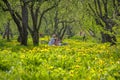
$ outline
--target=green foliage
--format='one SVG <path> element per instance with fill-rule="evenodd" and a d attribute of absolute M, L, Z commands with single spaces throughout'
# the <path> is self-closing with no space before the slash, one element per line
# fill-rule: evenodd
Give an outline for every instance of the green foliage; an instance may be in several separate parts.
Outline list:
<path fill-rule="evenodd" d="M 18 46 L 19 44 L 14 41 L 8 42 L 3 41 L 5 42 L 0 46 L 2 47 L 0 50 L 0 79 L 3 80 L 13 80 L 17 79 L 26 80 L 62 80 L 60 79 L 67 80 L 101 80 L 99 79 L 107 80 L 111 80 L 109 79 L 115 80 L 119 80 L 120 76 L 120 71 L 119 73 L 120 67 L 120 55 L 119 49 L 120 51 L 120 47 L 119 45 L 110 47 L 109 44 L 99 44 L 91 42 L 83 42 L 80 40 L 76 40 L 76 38 L 74 39 L 67 39 L 63 41 L 68 43 L 68 45 L 62 46 L 49 46 L 46 44 L 41 44 L 41 45 L 37 47 L 29 46 L 28 47 L 22 46 Z"/>

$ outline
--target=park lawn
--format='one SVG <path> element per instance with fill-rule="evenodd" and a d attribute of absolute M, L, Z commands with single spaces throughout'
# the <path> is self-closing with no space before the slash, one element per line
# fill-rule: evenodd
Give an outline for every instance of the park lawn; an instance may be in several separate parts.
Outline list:
<path fill-rule="evenodd" d="M 120 80 L 120 45 L 113 46 L 109 46 L 109 44 L 108 43 L 104 44 L 92 42 L 87 41 L 87 42 L 80 41 L 78 40 L 67 39 L 63 42 L 67 42 L 67 45 L 61 46 L 49 46 L 46 44 L 42 44 L 39 46 L 34 47 L 30 45 L 27 47 L 18 45 L 20 44 L 13 40 L 14 41 L 7 42 L 3 41 L 6 43 L 0 42 L 0 80 Z"/>

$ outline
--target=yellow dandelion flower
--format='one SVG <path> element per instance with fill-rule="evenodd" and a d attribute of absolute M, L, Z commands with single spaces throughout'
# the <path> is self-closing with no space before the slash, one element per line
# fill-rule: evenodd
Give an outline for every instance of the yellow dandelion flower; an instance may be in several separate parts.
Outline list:
<path fill-rule="evenodd" d="M 23 53 L 21 56 L 20 54 L 20 58 L 23 58 L 21 59 L 25 58 L 25 56 Z"/>
<path fill-rule="evenodd" d="M 104 63 L 104 61 L 100 59 L 99 62 L 100 65 L 103 65 Z"/>
<path fill-rule="evenodd" d="M 80 68 L 80 66 L 78 65 L 76 65 L 75 68 Z"/>

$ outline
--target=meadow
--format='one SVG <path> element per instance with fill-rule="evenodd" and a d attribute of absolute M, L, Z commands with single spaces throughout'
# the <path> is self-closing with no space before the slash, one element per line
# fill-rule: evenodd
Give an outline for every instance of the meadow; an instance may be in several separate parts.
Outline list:
<path fill-rule="evenodd" d="M 40 46 L 35 46 L 37 47 L 31 46 L 31 45 L 27 47 L 23 46 L 20 46 L 19 43 L 14 40 L 7 42 L 4 40 L 0 41 L 0 80 L 120 80 L 120 45 L 110 46 L 109 43 L 104 44 L 88 41 L 85 42 L 83 41 L 72 39 L 67 39 L 63 41 L 68 43 L 69 44 L 62 46 L 49 46 L 46 44 L 40 44 Z"/>

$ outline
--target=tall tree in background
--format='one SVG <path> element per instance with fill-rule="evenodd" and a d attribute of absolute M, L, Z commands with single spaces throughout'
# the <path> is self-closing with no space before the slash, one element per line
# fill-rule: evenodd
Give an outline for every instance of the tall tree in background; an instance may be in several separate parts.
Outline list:
<path fill-rule="evenodd" d="M 20 14 L 17 12 L 12 8 L 12 4 L 7 0 L 2 0 L 3 2 L 6 6 L 7 7 L 3 7 L 2 5 L 4 11 L 9 11 L 10 14 L 12 18 L 16 24 L 19 32 L 21 45 L 25 45 L 26 47 L 27 43 L 27 38 L 28 34 L 27 30 L 28 24 L 28 15 L 27 2 L 26 0 L 20 0 L 21 9 L 21 13 Z M 22 18 L 21 16 L 22 14 Z"/>
<path fill-rule="evenodd" d="M 40 9 L 42 3 L 43 5 L 45 2 L 50 3 L 50 1 L 45 0 L 47 1 L 42 0 L 40 1 L 32 1 L 29 8 L 30 9 L 30 13 L 32 20 L 32 27 L 30 26 L 28 26 L 28 28 L 32 37 L 33 43 L 35 45 L 39 45 L 39 32 L 42 22 L 42 18 L 44 17 L 45 13 L 46 13 L 57 6 L 60 1 L 61 0 L 56 1 L 58 0 L 54 1 L 51 1 L 54 3 L 50 5 L 50 6 L 43 10 Z"/>
<path fill-rule="evenodd" d="M 1 1 L 5 4 L 7 8 L 6 9 L 4 5 L 3 8 L 4 11 L 9 11 L 12 17 L 12 18 L 16 24 L 20 35 L 19 38 L 22 46 L 23 45 L 27 45 L 27 39 L 28 33 L 27 29 L 29 30 L 32 37 L 33 43 L 35 45 L 39 45 L 39 31 L 41 26 L 42 20 L 43 17 L 45 13 L 46 13 L 52 9 L 57 6 L 60 1 L 60 0 L 51 1 L 49 0 L 36 0 L 38 1 L 34 0 L 17 0 L 16 3 L 19 3 L 17 7 L 19 8 L 20 12 L 19 10 L 19 12 L 15 10 L 12 6 L 13 4 L 11 0 L 11 4 L 8 0 L 3 0 Z M 49 7 L 45 8 L 47 7 L 43 7 L 46 9 L 41 9 L 41 5 L 45 3 L 51 3 Z M 30 23 L 27 22 L 30 21 L 31 18 L 32 22 L 32 26 Z M 20 9 L 19 6 L 21 7 Z M 28 16 L 29 16 L 29 20 L 28 17 Z M 28 15 L 30 15 L 32 16 L 30 16 Z"/>
<path fill-rule="evenodd" d="M 72 15 L 75 15 L 74 12 L 75 7 L 73 10 L 73 1 L 66 0 L 64 1 L 65 0 L 61 1 L 61 5 L 60 3 L 57 7 L 56 6 L 53 12 L 53 21 L 52 19 L 53 23 L 53 32 L 51 33 L 55 34 L 53 33 L 57 34 L 58 37 L 61 41 L 68 30 L 69 31 L 71 29 L 72 29 L 71 26 L 72 22 L 73 23 L 78 21 L 74 19 L 76 18 Z M 73 30 L 70 31 L 71 33 L 72 31 Z M 66 4 L 67 3 L 69 4 Z"/>
<path fill-rule="evenodd" d="M 28 25 L 28 11 L 27 4 L 27 0 L 20 0 L 20 1 L 22 5 L 21 4 L 22 12 L 22 29 L 21 42 L 22 44 L 27 45 L 27 41 L 28 37 L 27 39 L 28 33 L 27 29 Z"/>
<path fill-rule="evenodd" d="M 2 37 L 3 35 L 3 39 L 7 38 L 7 41 L 10 41 L 10 35 L 12 39 L 13 38 L 12 29 L 11 31 L 10 24 L 10 19 L 9 21 L 8 19 L 7 24 L 4 25 L 5 29 L 5 32 L 4 30 Z"/>
<path fill-rule="evenodd" d="M 112 46 L 113 45 L 116 44 L 117 39 L 116 41 L 115 31 L 114 33 L 113 28 L 114 27 L 116 23 L 115 22 L 113 19 L 113 15 L 115 10 L 116 12 L 115 5 L 116 3 L 118 6 L 118 1 L 120 0 L 107 1 L 109 0 L 93 0 L 94 5 L 91 3 L 90 2 L 88 3 L 89 7 L 93 13 L 94 14 L 94 18 L 96 22 L 96 24 L 100 25 L 102 27 L 103 31 L 101 31 L 102 40 L 103 44 L 105 42 L 110 42 Z"/>

